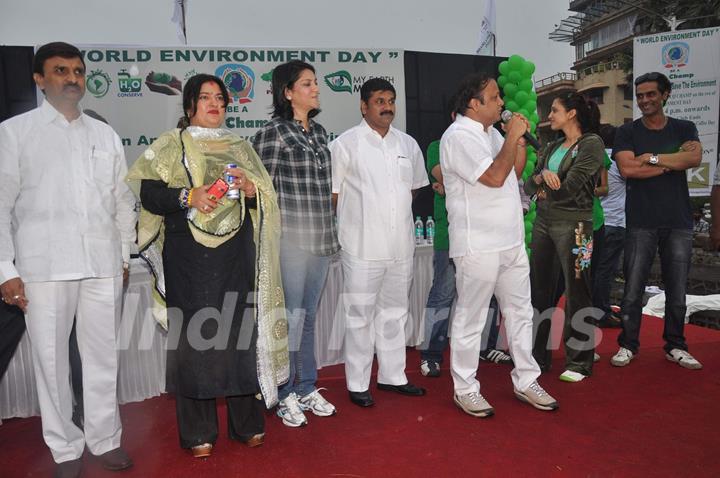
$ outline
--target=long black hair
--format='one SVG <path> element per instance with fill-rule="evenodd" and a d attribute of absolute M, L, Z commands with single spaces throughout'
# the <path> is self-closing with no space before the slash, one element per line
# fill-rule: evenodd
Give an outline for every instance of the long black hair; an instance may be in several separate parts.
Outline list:
<path fill-rule="evenodd" d="M 575 92 L 561 95 L 556 98 L 562 105 L 566 111 L 575 110 L 577 119 L 582 133 L 598 133 L 600 122 L 600 112 L 596 103 L 592 100 L 588 100 L 583 96 Z"/>
<path fill-rule="evenodd" d="M 278 117 L 287 120 L 293 120 L 294 114 L 291 102 L 287 99 L 285 89 L 292 89 L 295 83 L 298 79 L 303 71 L 310 70 L 315 74 L 315 70 L 313 66 L 308 63 L 298 60 L 293 60 L 276 66 L 273 70 L 271 85 L 273 100 L 273 107 L 272 118 Z M 313 109 L 308 114 L 308 118 L 314 118 L 320 111 L 319 109 Z"/>

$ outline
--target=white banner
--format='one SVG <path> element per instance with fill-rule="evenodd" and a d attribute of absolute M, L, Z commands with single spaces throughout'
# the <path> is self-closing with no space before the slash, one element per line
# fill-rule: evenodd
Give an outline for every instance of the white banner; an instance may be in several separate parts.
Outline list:
<path fill-rule="evenodd" d="M 222 47 L 130 47 L 86 45 L 79 47 L 83 52 L 87 68 L 87 91 L 81 107 L 93 110 L 106 119 L 122 138 L 128 163 L 132 164 L 152 141 L 161 133 L 175 127 L 182 110 L 182 87 L 188 78 L 198 73 L 214 74 L 224 81 L 231 95 L 231 102 L 227 107 L 225 127 L 246 139 L 251 139 L 255 132 L 270 119 L 272 99 L 270 84 L 272 69 L 279 64 L 296 58 L 314 65 L 320 89 L 321 114 L 315 119 L 326 128 L 331 139 L 360 122 L 360 87 L 368 78 L 385 77 L 396 89 L 398 104 L 394 126 L 404 131 L 406 123 L 403 52 L 398 50 L 316 49 L 251 48 L 245 49 Z"/>
<path fill-rule="evenodd" d="M 688 183 L 691 196 L 709 196 L 718 157 L 718 120 L 720 112 L 720 27 L 712 28 L 659 33 L 635 38 L 633 70 L 635 77 L 648 72 L 657 71 L 666 75 L 672 81 L 672 92 L 665 108 L 666 114 L 673 117 L 693 121 L 697 127 L 703 147 L 703 159 L 700 167 L 688 170 Z M 635 103 L 634 110 L 634 118 L 638 119 L 641 115 Z"/>

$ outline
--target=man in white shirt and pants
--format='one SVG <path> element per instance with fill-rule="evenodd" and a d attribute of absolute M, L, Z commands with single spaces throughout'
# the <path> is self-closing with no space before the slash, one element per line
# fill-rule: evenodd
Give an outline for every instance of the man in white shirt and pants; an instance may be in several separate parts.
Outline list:
<path fill-rule="evenodd" d="M 58 41 L 39 48 L 34 59 L 34 80 L 45 96 L 42 106 L 0 124 L 0 176 L 4 179 L 0 194 L 0 291 L 4 302 L 21 307 L 26 313 L 27 330 L 31 341 L 44 438 L 57 464 L 56 476 L 79 476 L 85 446 L 98 457 L 106 469 L 119 470 L 130 467 L 133 463 L 120 446 L 121 426 L 117 397 L 117 368 L 116 329 L 120 319 L 123 273 L 135 235 L 134 198 L 124 181 L 127 170 L 121 140 L 108 125 L 82 114 L 79 103 L 85 91 L 85 65 L 78 48 Z M 72 421 L 72 395 L 69 379 L 68 343 L 74 317 L 82 362 L 85 412 L 83 432 Z"/>
<path fill-rule="evenodd" d="M 480 383 L 476 378 L 482 334 L 491 297 L 495 295 L 503 315 L 509 349 L 515 365 L 511 375 L 516 397 L 542 410 L 555 410 L 559 404 L 536 383 L 541 372 L 532 355 L 533 312 L 530 299 L 529 265 L 525 248 L 522 210 L 517 179 L 521 174 L 526 162 L 524 133 L 528 130 L 528 121 L 520 115 L 514 115 L 507 125 L 505 140 L 492 125 L 499 120 L 503 104 L 496 81 L 483 74 L 473 74 L 463 80 L 456 95 L 456 120 L 441 137 L 440 162 L 444 179 L 449 225 L 450 255 L 456 266 L 457 303 L 451 326 L 451 369 L 454 385 L 454 401 L 464 412 L 477 417 L 489 417 L 495 412 L 480 393 Z"/>
<path fill-rule="evenodd" d="M 394 117 L 396 93 L 393 86 L 386 80 L 374 77 L 361 86 L 361 111 L 364 118 L 359 125 L 345 132 L 329 145 L 332 155 L 332 191 L 337 204 L 338 232 L 340 242 L 344 282 L 342 299 L 346 316 L 345 355 L 346 379 L 351 401 L 364 408 L 374 404 L 369 385 L 374 352 L 378 359 L 378 389 L 414 396 L 425 395 L 425 390 L 409 383 L 406 376 L 405 325 L 409 312 L 409 293 L 413 273 L 414 237 L 413 233 L 412 202 L 414 191 L 429 184 L 421 151 L 415 139 L 391 126 Z"/>

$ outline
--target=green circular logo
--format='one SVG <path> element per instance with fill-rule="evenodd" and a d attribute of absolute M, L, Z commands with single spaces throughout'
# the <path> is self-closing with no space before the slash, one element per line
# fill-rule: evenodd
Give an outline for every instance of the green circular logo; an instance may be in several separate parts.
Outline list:
<path fill-rule="evenodd" d="M 86 88 L 91 94 L 97 98 L 100 98 L 104 96 L 108 93 L 111 81 L 110 76 L 101 70 L 94 70 L 86 77 Z"/>

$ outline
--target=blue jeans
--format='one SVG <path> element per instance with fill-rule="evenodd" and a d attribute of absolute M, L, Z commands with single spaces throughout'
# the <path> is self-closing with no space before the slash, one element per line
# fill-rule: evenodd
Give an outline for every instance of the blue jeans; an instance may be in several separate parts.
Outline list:
<path fill-rule="evenodd" d="M 645 288 L 656 252 L 659 251 L 662 277 L 666 298 L 663 339 L 666 343 L 664 349 L 669 352 L 673 348 L 687 350 L 684 334 L 684 322 L 686 310 L 686 289 L 692 250 L 692 229 L 658 229 L 628 228 L 626 234 L 624 266 L 624 272 L 626 283 L 622 305 L 623 329 L 618 338 L 619 345 L 637 354 L 639 347 L 639 336 L 642 314 L 642 301 Z"/>
<path fill-rule="evenodd" d="M 433 258 L 433 280 L 426 306 L 424 323 L 425 327 L 424 341 L 420 351 L 421 360 L 433 361 L 439 364 L 443 362 L 443 353 L 449 341 L 447 337 L 450 311 L 456 295 L 455 282 L 455 267 L 450 258 L 448 250 L 435 250 Z M 483 350 L 496 347 L 499 333 L 499 326 L 497 319 L 498 304 L 493 295 L 490 304 L 490 310 L 488 320 L 483 334 L 488 339 L 483 338 Z"/>
<path fill-rule="evenodd" d="M 288 333 L 290 368 L 289 381 L 279 388 L 279 399 L 284 400 L 292 391 L 301 397 L 313 392 L 317 378 L 317 369 L 315 355 L 315 325 L 317 308 L 327 275 L 331 256 L 317 256 L 301 249 L 287 241 L 281 239 L 280 254 L 281 271 L 289 328 Z"/>
<path fill-rule="evenodd" d="M 602 320 L 610 317 L 611 313 L 610 294 L 613 280 L 619 264 L 620 255 L 623 249 L 625 240 L 625 228 L 605 225 L 602 237 L 602 241 L 598 241 L 596 236 L 594 239 L 594 247 L 592 261 L 592 295 L 594 307 L 602 310 L 603 314 Z"/>

